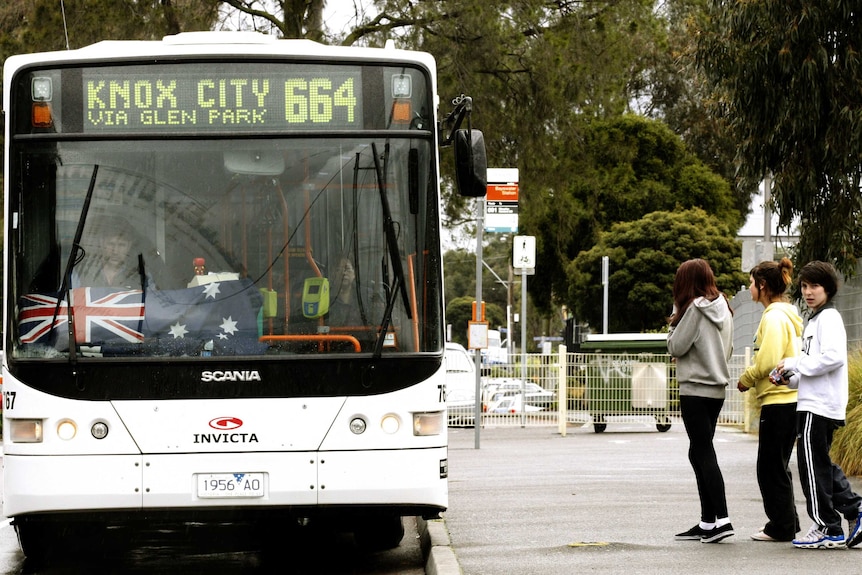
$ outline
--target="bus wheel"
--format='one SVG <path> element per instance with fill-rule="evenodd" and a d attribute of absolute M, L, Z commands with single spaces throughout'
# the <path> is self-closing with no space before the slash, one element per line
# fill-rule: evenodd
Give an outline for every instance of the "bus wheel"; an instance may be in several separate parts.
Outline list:
<path fill-rule="evenodd" d="M 367 551 L 380 551 L 394 548 L 398 546 L 403 538 L 405 531 L 402 518 L 398 516 L 387 516 L 370 516 L 354 529 L 354 538 L 358 546 Z"/>
<path fill-rule="evenodd" d="M 60 558 L 106 556 L 113 550 L 111 546 L 104 545 L 107 526 L 99 522 L 22 522 L 15 525 L 20 546 L 29 564 L 42 565 L 50 563 Z"/>
<path fill-rule="evenodd" d="M 24 523 L 15 525 L 20 546 L 29 564 L 45 564 L 51 561 L 60 547 L 60 541 L 62 530 L 52 525 L 47 525 L 39 523 Z"/>

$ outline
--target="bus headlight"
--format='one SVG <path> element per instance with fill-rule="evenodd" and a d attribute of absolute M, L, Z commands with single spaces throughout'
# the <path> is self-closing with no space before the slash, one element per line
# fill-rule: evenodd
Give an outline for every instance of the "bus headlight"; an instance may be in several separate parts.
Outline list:
<path fill-rule="evenodd" d="M 13 443 L 41 443 L 43 439 L 42 419 L 6 419 L 10 426 L 10 438 Z"/>
<path fill-rule="evenodd" d="M 421 412 L 413 414 L 413 432 L 415 436 L 422 436 L 439 435 L 444 428 L 445 422 L 445 412 L 441 411 L 433 412 Z"/>
<path fill-rule="evenodd" d="M 69 440 L 73 439 L 76 435 L 77 431 L 77 426 L 73 421 L 69 420 L 61 420 L 57 425 L 57 433 L 59 438 L 63 440 Z"/>

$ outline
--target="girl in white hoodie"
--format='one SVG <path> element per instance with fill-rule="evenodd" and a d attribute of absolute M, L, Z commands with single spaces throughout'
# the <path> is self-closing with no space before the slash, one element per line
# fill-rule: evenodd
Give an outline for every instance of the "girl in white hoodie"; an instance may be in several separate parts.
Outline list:
<path fill-rule="evenodd" d="M 799 274 L 801 292 L 811 312 L 804 330 L 801 355 L 785 358 L 776 367 L 792 388 L 798 385 L 797 413 L 797 455 L 799 472 L 808 512 L 814 523 L 807 534 L 791 542 L 795 547 L 809 549 L 854 547 L 862 541 L 862 498 L 853 491 L 842 469 L 832 461 L 829 454 L 834 432 L 844 424 L 849 392 L 846 331 L 840 314 L 831 302 L 838 290 L 838 276 L 834 267 L 826 262 L 814 261 L 804 265 Z M 846 539 L 842 525 L 842 515 L 848 522 L 848 534 Z"/>

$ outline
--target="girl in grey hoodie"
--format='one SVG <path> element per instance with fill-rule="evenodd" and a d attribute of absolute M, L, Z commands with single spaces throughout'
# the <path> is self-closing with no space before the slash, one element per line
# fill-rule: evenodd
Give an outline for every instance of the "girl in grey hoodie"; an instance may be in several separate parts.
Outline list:
<path fill-rule="evenodd" d="M 677 271 L 673 287 L 674 314 L 671 318 L 667 343 L 669 353 L 676 359 L 680 398 L 680 410 L 690 442 L 688 455 L 694 471 L 701 505 L 701 521 L 689 530 L 676 535 L 677 540 L 698 540 L 704 543 L 716 543 L 734 534 L 728 515 L 724 481 L 717 459 L 713 443 L 718 417 L 724 402 L 726 388 L 730 380 L 728 361 L 731 356 L 733 331 L 732 312 L 723 294 L 718 290 L 712 269 L 704 259 L 694 259 L 684 262 Z"/>

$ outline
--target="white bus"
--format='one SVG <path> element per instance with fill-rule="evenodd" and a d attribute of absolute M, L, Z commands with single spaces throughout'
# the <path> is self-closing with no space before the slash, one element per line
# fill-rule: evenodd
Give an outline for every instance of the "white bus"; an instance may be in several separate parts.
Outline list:
<path fill-rule="evenodd" d="M 445 120 L 437 120 L 436 67 L 431 55 L 394 49 L 333 47 L 254 34 L 204 32 L 169 36 L 160 41 L 108 41 L 71 51 L 13 56 L 4 65 L 5 160 L 3 427 L 5 514 L 13 519 L 23 551 L 30 557 L 50 552 L 60 535 L 155 519 L 307 522 L 327 518 L 354 530 L 359 543 L 377 549 L 397 546 L 403 534 L 402 516 L 435 517 L 447 507 L 447 435 L 443 358 L 444 338 L 438 144 L 454 143 L 458 184 L 463 195 L 483 195 L 486 163 L 481 132 L 469 129 L 470 99 L 458 97 Z"/>

